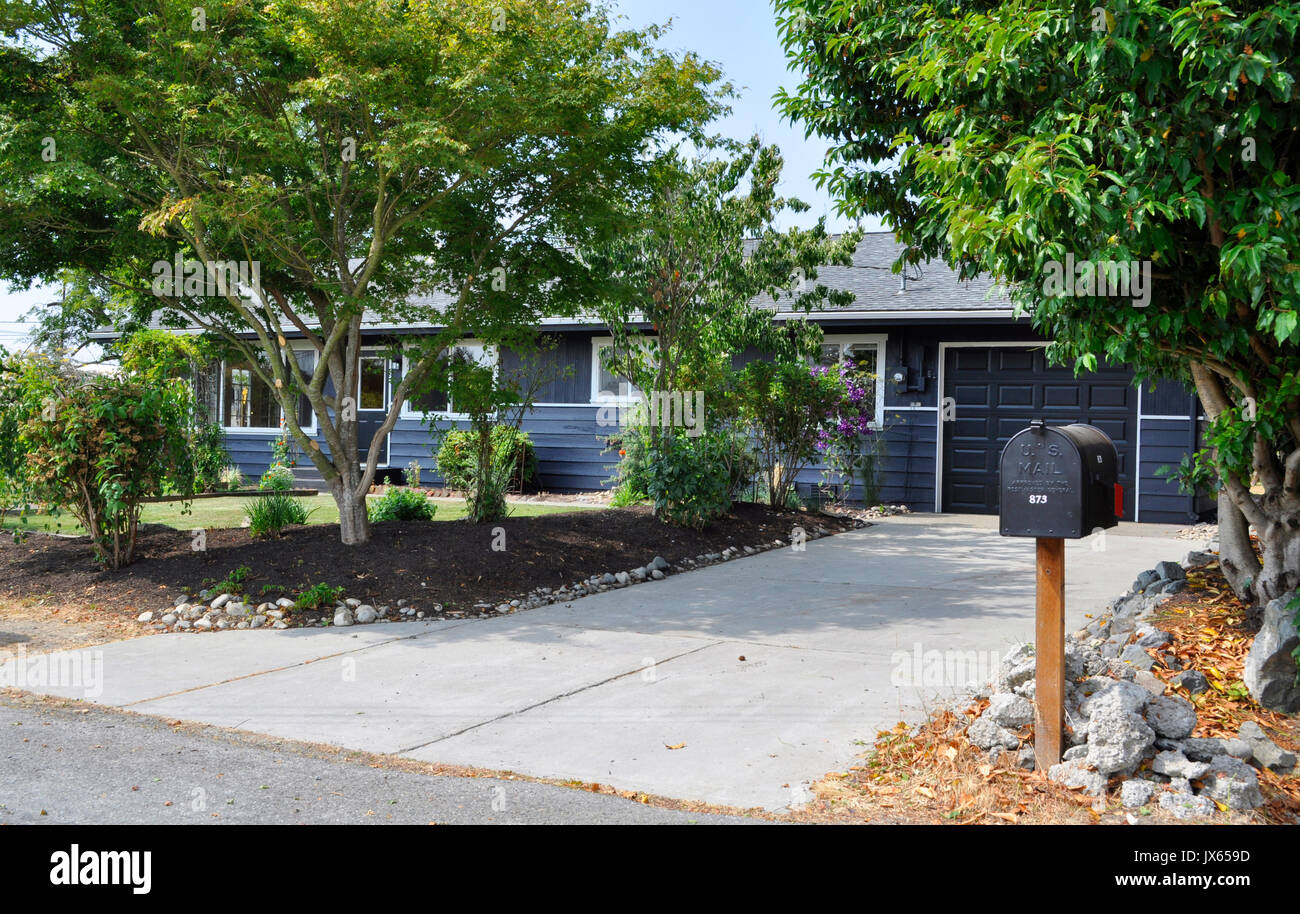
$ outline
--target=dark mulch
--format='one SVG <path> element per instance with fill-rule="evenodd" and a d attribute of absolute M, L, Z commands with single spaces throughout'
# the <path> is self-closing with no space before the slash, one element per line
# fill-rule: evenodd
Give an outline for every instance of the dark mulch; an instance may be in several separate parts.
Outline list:
<path fill-rule="evenodd" d="M 208 530 L 206 551 L 193 552 L 191 534 L 154 524 L 144 529 L 134 564 L 113 573 L 95 566 L 86 540 L 31 534 L 23 544 L 0 535 L 0 597 L 54 600 L 63 604 L 135 613 L 171 607 L 176 596 L 193 595 L 207 582 L 221 580 L 241 565 L 250 568 L 244 591 L 254 600 L 261 599 L 263 585 L 282 585 L 288 592 L 264 597 L 291 596 L 316 582 L 345 587 L 345 595 L 375 604 L 394 604 L 404 598 L 423 610 L 438 602 L 446 609 L 471 609 L 475 603 L 509 600 L 540 586 L 568 585 L 597 573 L 631 570 L 660 555 L 672 563 L 731 545 L 741 547 L 788 539 L 794 524 L 837 532 L 859 525 L 853 520 L 769 510 L 752 504 L 737 504 L 729 516 L 701 533 L 663 525 L 645 508 L 586 510 L 544 516 L 512 518 L 481 526 L 465 521 L 375 524 L 371 543 L 349 547 L 339 543 L 337 525 L 294 528 L 277 540 L 252 540 L 245 529 Z M 505 528 L 505 551 L 493 551 L 494 528 Z"/>

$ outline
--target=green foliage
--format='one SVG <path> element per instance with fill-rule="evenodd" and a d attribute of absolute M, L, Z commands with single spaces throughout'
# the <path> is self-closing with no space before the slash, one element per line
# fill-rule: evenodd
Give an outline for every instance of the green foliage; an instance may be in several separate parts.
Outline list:
<path fill-rule="evenodd" d="M 0 367 L 0 425 L 17 432 L 0 439 L 0 465 L 22 500 L 67 508 L 89 534 L 97 560 L 114 570 L 133 561 L 142 499 L 161 494 L 167 488 L 188 494 L 194 490 L 194 465 L 189 432 L 193 396 L 183 378 L 148 383 L 130 376 L 89 376 L 41 354 L 5 358 Z"/>
<path fill-rule="evenodd" d="M 195 492 L 214 492 L 228 487 L 225 482 L 231 469 L 231 457 L 225 446 L 225 433 L 221 426 L 215 423 L 204 423 L 195 430 L 192 438 L 195 484 Z"/>
<path fill-rule="evenodd" d="M 422 467 L 418 460 L 411 460 L 407 467 L 407 484 L 416 488 L 420 487 Z"/>
<path fill-rule="evenodd" d="M 1119 0 L 1106 4 L 1103 18 L 1066 0 L 1017 0 L 994 4 L 863 4 L 858 0 L 776 0 L 784 46 L 804 81 L 791 93 L 778 94 L 783 112 L 833 144 L 819 180 L 836 194 L 842 215 L 881 215 L 905 248 L 903 262 L 942 257 L 966 278 L 980 272 L 1005 285 L 1051 346 L 1050 357 L 1091 371 L 1102 362 L 1133 365 L 1141 379 L 1165 377 L 1194 382 L 1211 425 L 1207 439 L 1231 501 L 1262 534 L 1268 580 L 1258 582 L 1263 593 L 1280 593 L 1300 582 L 1300 499 L 1300 268 L 1300 171 L 1297 167 L 1300 4 Z M 1150 271 L 1150 286 L 1139 296 L 1060 286 L 1053 279 L 1069 262 L 1134 264 Z M 1249 493 L 1257 478 L 1266 490 L 1261 499 Z"/>
<path fill-rule="evenodd" d="M 394 487 L 389 487 L 383 496 L 370 505 L 369 516 L 371 522 L 394 521 L 432 521 L 436 512 L 436 505 L 427 498 L 423 493 L 413 489 Z"/>
<path fill-rule="evenodd" d="M 288 492 L 294 488 L 294 476 L 292 471 L 289 467 L 279 464 L 273 464 L 262 476 L 259 482 L 258 488 L 263 491 Z"/>
<path fill-rule="evenodd" d="M 300 593 L 293 606 L 294 611 L 311 611 L 333 606 L 342 596 L 344 592 L 344 587 L 334 587 L 322 582 L 313 585 Z"/>
<path fill-rule="evenodd" d="M 661 435 L 659 453 L 646 465 L 646 491 L 654 503 L 656 516 L 672 524 L 700 530 L 727 513 L 731 505 L 732 478 L 727 465 L 731 443 L 721 433 L 706 433 L 697 437 L 690 437 L 682 429 Z"/>
<path fill-rule="evenodd" d="M 206 587 L 210 594 L 218 595 L 222 594 L 241 595 L 245 593 L 245 583 L 252 572 L 248 566 L 241 565 L 229 572 L 225 579 L 218 581 L 205 581 Z"/>
<path fill-rule="evenodd" d="M 276 490 L 271 494 L 251 499 L 246 505 L 245 511 L 249 524 L 250 535 L 256 538 L 271 536 L 278 536 L 287 526 L 307 524 L 309 513 L 302 500 Z"/>
<path fill-rule="evenodd" d="M 208 361 L 210 354 L 210 348 L 201 337 L 176 334 L 162 329 L 143 329 L 122 339 L 117 345 L 119 360 L 125 371 L 149 383 L 161 383 L 171 379 L 190 376 L 195 365 Z"/>
<path fill-rule="evenodd" d="M 753 439 L 760 473 L 771 507 L 782 507 L 790 503 L 798 474 L 819 458 L 822 436 L 844 399 L 844 384 L 836 372 L 815 374 L 802 362 L 772 362 L 754 361 L 740 371 L 734 388 L 741 422 Z"/>
<path fill-rule="evenodd" d="M 394 386 L 391 419 L 444 351 L 468 334 L 496 342 L 545 315 L 575 314 L 593 305 L 609 277 L 590 268 L 578 251 L 614 236 L 628 223 L 623 201 L 651 191 L 643 148 L 660 140 L 698 139 L 729 93 L 716 68 L 693 55 L 662 51 L 662 28 L 623 29 L 610 8 L 589 0 L 422 3 L 323 3 L 306 0 L 229 4 L 207 12 L 207 28 L 193 29 L 193 4 L 172 0 L 148 4 L 55 1 L 5 5 L 0 150 L 0 278 L 23 283 L 51 280 L 68 268 L 111 278 L 133 316 L 149 314 L 170 325 L 206 326 L 274 393 L 298 446 L 310 447 L 297 419 L 299 397 L 307 397 L 327 448 L 325 476 L 347 480 L 337 493 L 345 542 L 367 539 L 364 502 L 376 461 L 363 468 L 351 441 L 357 416 L 326 404 L 325 383 L 344 391 L 362 341 L 361 311 L 384 323 L 401 324 L 422 313 L 411 298 L 426 289 L 455 290 L 439 333 L 404 338 L 410 369 Z M 251 308 L 238 288 L 199 289 L 221 264 L 261 265 Z M 312 334 L 320 357 L 309 373 L 287 349 L 280 330 L 294 324 L 338 330 Z M 198 267 L 193 288 L 173 289 L 152 267 L 177 261 Z M 42 156 L 45 136 L 58 141 L 53 159 Z"/>
<path fill-rule="evenodd" d="M 293 469 L 297 464 L 297 449 L 291 432 L 287 425 L 282 422 L 280 434 L 269 444 L 272 451 L 272 466 L 278 466 Z"/>
<path fill-rule="evenodd" d="M 536 481 L 537 461 L 530 435 L 511 427 L 498 425 L 491 428 L 490 437 L 493 464 L 508 468 L 509 481 L 517 490 Z M 444 435 L 436 457 L 437 469 L 442 476 L 447 487 L 464 491 L 470 488 L 477 464 L 476 435 L 472 430 L 452 430 Z"/>
<path fill-rule="evenodd" d="M 1207 450 L 1200 450 L 1193 454 L 1185 455 L 1177 466 L 1163 465 L 1156 469 L 1156 476 L 1173 479 L 1177 484 L 1181 493 L 1185 495 L 1194 495 L 1199 493 L 1216 494 L 1219 487 L 1218 475 L 1213 460 L 1213 454 Z"/>
<path fill-rule="evenodd" d="M 791 299 L 797 309 L 850 304 L 854 296 L 814 283 L 819 265 L 848 264 L 862 234 L 853 232 L 834 240 L 827 235 L 822 218 L 813 229 L 778 230 L 777 223 L 786 215 L 807 212 L 808 205 L 796 199 L 776 196 L 784 163 L 777 146 L 763 146 L 757 136 L 746 143 L 718 139 L 703 145 L 706 155 L 688 160 L 671 150 L 653 162 L 654 193 L 627 203 L 632 229 L 586 253 L 593 267 L 618 280 L 599 310 L 614 340 L 609 366 L 643 392 L 703 390 L 710 412 L 719 415 L 721 391 L 730 372 L 732 355 L 750 348 L 789 357 L 810 353 L 821 339 L 816 326 L 805 322 L 776 323 L 773 310 L 751 308 L 751 300 L 762 294 Z M 638 322 L 649 322 L 654 332 L 636 330 Z"/>

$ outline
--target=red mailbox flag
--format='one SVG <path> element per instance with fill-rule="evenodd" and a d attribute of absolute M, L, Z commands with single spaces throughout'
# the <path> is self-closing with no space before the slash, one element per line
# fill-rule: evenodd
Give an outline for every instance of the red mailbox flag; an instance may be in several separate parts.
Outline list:
<path fill-rule="evenodd" d="M 1114 489 L 1115 515 L 1117 519 L 1122 518 L 1124 511 L 1124 492 L 1121 484 L 1115 482 Z"/>

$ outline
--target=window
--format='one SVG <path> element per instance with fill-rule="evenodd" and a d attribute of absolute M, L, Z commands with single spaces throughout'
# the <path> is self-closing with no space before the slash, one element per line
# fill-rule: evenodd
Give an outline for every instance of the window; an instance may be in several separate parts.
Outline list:
<path fill-rule="evenodd" d="M 247 362 L 223 362 L 220 367 L 221 405 L 221 424 L 228 430 L 250 429 L 262 431 L 279 429 L 282 416 L 281 406 L 272 388 L 262 380 Z M 297 419 L 304 431 L 314 429 L 314 415 L 307 397 L 302 394 L 298 399 Z M 299 350 L 294 353 L 299 365 L 305 373 L 311 373 L 315 363 L 315 355 L 313 351 Z"/>
<path fill-rule="evenodd" d="M 825 336 L 817 363 L 828 366 L 850 361 L 861 371 L 875 378 L 873 410 L 877 427 L 883 424 L 884 379 L 883 375 L 885 335 L 852 336 L 848 335 Z"/>
<path fill-rule="evenodd" d="M 611 400 L 639 400 L 643 394 L 626 378 L 611 371 L 608 363 L 614 354 L 614 344 L 611 338 L 600 338 L 593 340 L 592 379 L 592 402 Z"/>
<path fill-rule="evenodd" d="M 446 391 L 434 390 L 420 395 L 409 395 L 402 408 L 402 414 L 406 417 L 421 417 L 426 413 L 436 414 L 445 418 L 456 418 L 461 416 L 456 411 Z M 497 352 L 494 348 L 477 341 L 467 341 L 457 345 L 456 350 L 482 366 L 498 368 Z M 410 367 L 404 357 L 403 366 L 403 377 Z"/>
<path fill-rule="evenodd" d="M 363 355 L 360 360 L 358 410 L 386 410 L 388 405 L 388 384 L 387 359 L 381 356 Z"/>

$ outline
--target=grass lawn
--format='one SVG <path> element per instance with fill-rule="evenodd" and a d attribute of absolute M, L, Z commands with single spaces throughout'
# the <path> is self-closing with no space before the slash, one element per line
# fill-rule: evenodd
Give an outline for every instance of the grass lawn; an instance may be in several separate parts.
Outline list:
<path fill-rule="evenodd" d="M 144 506 L 141 523 L 166 525 L 180 530 L 238 528 L 244 522 L 244 506 L 251 499 L 246 496 L 229 497 L 193 500 L 190 504 L 190 513 L 182 513 L 184 502 L 149 503 Z M 15 517 L 5 517 L 0 529 L 24 529 L 77 535 L 84 532 L 71 514 L 65 512 L 58 515 L 29 515 L 24 525 Z M 316 525 L 338 524 L 338 507 L 328 494 L 303 498 L 309 510 L 309 524 Z M 585 510 L 585 506 L 510 503 L 508 515 L 520 517 L 546 515 Z M 466 515 L 465 501 L 459 499 L 436 499 L 436 521 L 458 520 Z"/>

